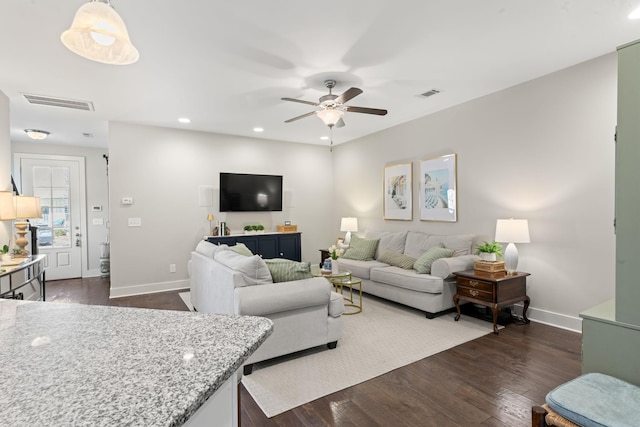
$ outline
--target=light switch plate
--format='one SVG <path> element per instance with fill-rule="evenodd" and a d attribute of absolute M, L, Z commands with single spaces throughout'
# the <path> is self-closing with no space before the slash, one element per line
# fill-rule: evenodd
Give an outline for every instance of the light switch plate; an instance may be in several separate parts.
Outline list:
<path fill-rule="evenodd" d="M 92 223 L 94 225 L 103 225 L 104 223 L 103 218 L 93 218 Z"/>
<path fill-rule="evenodd" d="M 122 197 L 121 201 L 122 205 L 132 205 L 133 203 L 133 198 L 131 197 Z"/>
<path fill-rule="evenodd" d="M 128 226 L 131 227 L 141 227 L 141 218 L 128 218 Z"/>

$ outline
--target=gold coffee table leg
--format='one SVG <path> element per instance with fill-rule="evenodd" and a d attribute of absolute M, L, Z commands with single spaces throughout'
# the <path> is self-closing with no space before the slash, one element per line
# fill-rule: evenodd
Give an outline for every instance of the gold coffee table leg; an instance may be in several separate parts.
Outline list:
<path fill-rule="evenodd" d="M 339 281 L 341 289 L 341 293 L 346 301 L 349 303 L 344 303 L 345 307 L 351 307 L 357 309 L 354 311 L 342 313 L 345 315 L 350 315 L 357 314 L 362 312 L 362 284 L 360 279 L 352 277 L 348 279 L 343 279 Z M 353 296 L 353 289 L 354 285 L 358 287 L 358 293 L 359 299 L 357 305 L 355 302 Z M 344 296 L 344 288 L 346 285 L 349 289 L 349 297 Z"/>

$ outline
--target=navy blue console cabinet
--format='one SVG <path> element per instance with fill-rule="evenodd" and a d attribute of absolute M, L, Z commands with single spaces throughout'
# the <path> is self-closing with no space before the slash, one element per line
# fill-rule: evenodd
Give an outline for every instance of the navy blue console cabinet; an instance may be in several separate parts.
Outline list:
<path fill-rule="evenodd" d="M 207 237 L 208 241 L 215 244 L 224 244 L 232 246 L 238 243 L 242 243 L 247 246 L 252 253 L 257 254 L 266 259 L 273 258 L 283 258 L 301 262 L 301 232 L 294 232 L 292 233 L 275 233 L 253 234 L 222 236 L 211 236 Z"/>

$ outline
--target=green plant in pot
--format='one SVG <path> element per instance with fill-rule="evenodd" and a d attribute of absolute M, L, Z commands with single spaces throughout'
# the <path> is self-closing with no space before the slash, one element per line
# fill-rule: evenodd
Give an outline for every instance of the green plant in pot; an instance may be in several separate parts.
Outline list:
<path fill-rule="evenodd" d="M 8 261 L 10 258 L 11 257 L 9 245 L 4 245 L 0 250 L 0 259 L 3 261 Z"/>
<path fill-rule="evenodd" d="M 482 245 L 476 245 L 476 253 L 480 256 L 482 260 L 487 261 L 497 261 L 497 258 L 503 256 L 502 251 L 502 246 L 498 243 L 494 241 L 490 242 L 485 241 Z"/>
<path fill-rule="evenodd" d="M 263 225 L 259 224 L 255 227 L 257 227 L 257 231 L 260 233 L 264 232 L 265 229 Z"/>

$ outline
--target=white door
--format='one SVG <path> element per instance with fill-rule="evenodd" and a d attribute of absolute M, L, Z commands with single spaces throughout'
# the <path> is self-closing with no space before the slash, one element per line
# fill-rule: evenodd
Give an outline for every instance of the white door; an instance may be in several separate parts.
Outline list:
<path fill-rule="evenodd" d="M 16 161 L 20 169 L 18 174 L 21 185 L 20 193 L 40 197 L 43 218 L 30 220 L 34 225 L 38 226 L 38 252 L 47 255 L 46 264 L 46 280 L 56 280 L 82 277 L 82 258 L 83 212 L 81 208 L 84 204 L 84 169 L 84 158 L 78 157 L 33 155 L 27 154 L 16 154 Z"/>

